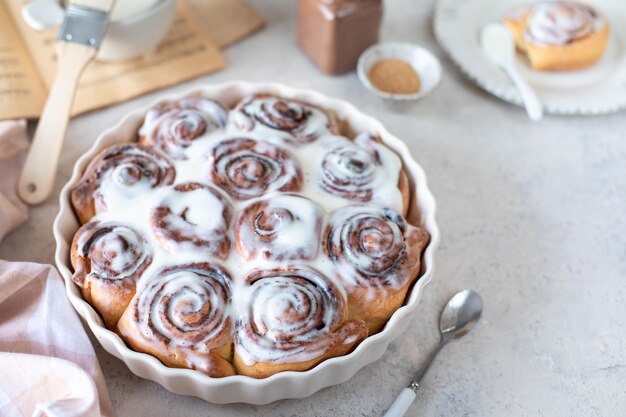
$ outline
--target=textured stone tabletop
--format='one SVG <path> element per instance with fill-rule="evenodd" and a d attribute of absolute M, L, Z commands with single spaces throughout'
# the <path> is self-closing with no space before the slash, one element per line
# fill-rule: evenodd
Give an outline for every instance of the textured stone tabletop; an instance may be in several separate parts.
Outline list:
<path fill-rule="evenodd" d="M 398 392 L 409 382 L 412 372 L 437 342 L 438 312 L 450 295 L 463 288 L 476 288 L 483 296 L 486 308 L 477 329 L 464 339 L 445 348 L 429 372 L 408 416 L 626 416 L 626 113 L 600 117 L 549 117 L 533 125 L 520 109 L 492 97 L 466 80 L 444 55 L 431 32 L 432 3 L 428 1 L 387 1 L 382 34 L 383 40 L 401 40 L 425 45 L 443 61 L 443 83 L 428 97 L 403 108 L 392 108 L 363 89 L 354 73 L 335 78 L 321 75 L 295 46 L 295 1 L 254 1 L 269 23 L 264 30 L 226 51 L 228 69 L 115 107 L 77 117 L 70 124 L 55 193 L 68 180 L 74 162 L 104 129 L 115 123 L 128 111 L 154 100 L 158 95 L 205 84 L 232 80 L 275 81 L 313 89 L 348 101 L 382 121 L 392 133 L 404 140 L 429 177 L 429 184 L 437 200 L 442 242 L 436 258 L 437 274 L 425 290 L 411 329 L 390 347 L 382 359 L 358 372 L 349 382 L 323 390 L 306 399 L 281 401 L 264 406 L 235 405 L 217 406 L 192 397 L 173 395 L 157 384 L 134 376 L 121 362 L 96 346 L 118 416 L 380 416 Z M 54 247 L 51 226 L 59 204 L 55 199 L 32 210 L 29 222 L 0 243 L 0 258 L 52 263 Z"/>

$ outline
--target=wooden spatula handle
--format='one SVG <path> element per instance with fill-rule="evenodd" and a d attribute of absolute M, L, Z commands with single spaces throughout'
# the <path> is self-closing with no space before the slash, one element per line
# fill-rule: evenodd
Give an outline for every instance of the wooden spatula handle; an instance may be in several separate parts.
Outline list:
<path fill-rule="evenodd" d="M 52 191 L 61 150 L 77 85 L 81 74 L 85 67 L 95 56 L 96 52 L 95 48 L 80 44 L 67 42 L 58 42 L 57 47 L 58 67 L 56 77 L 40 119 L 18 184 L 18 193 L 25 202 L 31 204 L 38 204 L 46 200 Z"/>

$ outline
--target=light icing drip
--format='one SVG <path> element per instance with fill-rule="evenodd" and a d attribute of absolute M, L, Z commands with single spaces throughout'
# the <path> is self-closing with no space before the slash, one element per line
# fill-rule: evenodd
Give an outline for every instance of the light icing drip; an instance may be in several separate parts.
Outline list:
<path fill-rule="evenodd" d="M 300 362 L 313 359 L 323 354 L 336 341 L 333 332 L 345 320 L 347 313 L 345 301 L 338 290 L 325 276 L 311 268 L 292 266 L 273 270 L 263 270 L 254 272 L 245 279 L 249 286 L 248 290 L 247 305 L 240 310 L 238 327 L 235 334 L 235 350 L 249 366 L 257 362 Z"/>
<path fill-rule="evenodd" d="M 228 113 L 221 105 L 211 100 L 200 98 L 187 98 L 179 101 L 158 106 L 149 111 L 139 132 L 143 142 L 156 146 L 175 159 L 186 159 L 185 151 L 193 141 L 207 134 L 220 130 L 226 125 Z"/>
<path fill-rule="evenodd" d="M 131 307 L 136 310 L 135 316 L 140 330 L 147 339 L 157 341 L 170 346 L 181 346 L 201 352 L 208 353 L 219 339 L 230 331 L 230 318 L 228 311 L 231 298 L 231 279 L 221 267 L 208 263 L 198 263 L 194 264 L 180 265 L 168 267 L 148 278 L 144 288 L 139 291 Z"/>
<path fill-rule="evenodd" d="M 160 203 L 153 210 L 151 216 L 151 223 L 154 233 L 162 247 L 171 253 L 177 253 L 179 245 L 189 243 L 207 250 L 207 254 L 223 259 L 227 259 L 230 249 L 230 240 L 227 234 L 232 215 L 232 210 L 230 204 L 218 190 L 212 187 L 197 183 L 178 184 L 167 192 Z"/>
<path fill-rule="evenodd" d="M 318 177 L 319 186 L 325 191 L 349 200 L 368 202 L 372 200 L 378 189 L 384 189 L 387 183 L 395 177 L 397 182 L 397 176 L 390 175 L 390 170 L 383 164 L 383 160 L 380 154 L 384 152 L 383 147 L 370 135 L 366 133 L 358 136 L 353 142 L 348 140 L 338 141 L 339 143 L 324 155 Z"/>
<path fill-rule="evenodd" d="M 252 259 L 259 257 L 269 260 L 277 261 L 316 258 L 319 250 L 320 234 L 322 217 L 324 213 L 321 207 L 307 198 L 291 194 L 276 194 L 251 204 L 243 209 L 236 223 L 235 232 L 235 239 L 239 252 L 244 259 Z"/>
<path fill-rule="evenodd" d="M 289 142 L 304 143 L 312 142 L 322 135 L 332 133 L 335 129 L 328 115 L 322 110 L 314 106 L 294 100 L 285 99 L 269 95 L 256 95 L 244 100 L 234 111 L 233 120 L 238 128 L 245 131 L 254 131 L 266 136 L 277 136 Z"/>
<path fill-rule="evenodd" d="M 95 221 L 84 226 L 79 231 L 77 240 L 78 254 L 81 258 L 89 259 L 90 270 L 87 276 L 93 278 L 112 280 L 122 280 L 135 275 L 146 267 L 151 261 L 151 251 L 142 235 L 131 227 L 119 224 L 109 223 L 102 223 Z"/>
<path fill-rule="evenodd" d="M 236 138 L 219 142 L 212 150 L 210 158 L 211 170 L 210 174 L 211 180 L 236 200 L 244 200 L 261 196 L 270 191 L 299 191 L 302 181 L 302 173 L 298 162 L 287 151 L 268 143 L 246 138 Z"/>
<path fill-rule="evenodd" d="M 410 276 L 406 274 L 407 254 L 405 239 L 406 224 L 402 216 L 388 209 L 376 206 L 348 206 L 333 213 L 330 217 L 325 235 L 324 248 L 326 253 L 336 266 L 341 280 L 347 285 L 378 288 L 387 286 L 401 287 Z"/>
<path fill-rule="evenodd" d="M 591 35 L 605 24 L 604 19 L 599 15 L 589 6 L 580 3 L 559 1 L 552 1 L 548 2 L 543 2 L 533 5 L 530 10 L 530 14 L 526 36 L 534 42 L 553 45 L 564 45 Z"/>

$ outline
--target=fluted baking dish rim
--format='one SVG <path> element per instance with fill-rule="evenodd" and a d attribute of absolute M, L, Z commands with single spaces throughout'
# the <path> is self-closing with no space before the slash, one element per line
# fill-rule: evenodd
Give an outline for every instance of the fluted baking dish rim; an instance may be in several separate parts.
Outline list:
<path fill-rule="evenodd" d="M 65 282 L 67 296 L 75 309 L 91 330 L 104 349 L 124 362 L 132 372 L 141 377 L 157 382 L 170 391 L 178 394 L 193 395 L 213 403 L 222 404 L 240 402 L 260 405 L 282 399 L 306 397 L 323 388 L 344 382 L 365 366 L 379 359 L 385 352 L 390 342 L 404 332 L 409 325 L 424 288 L 434 275 L 434 256 L 440 237 L 435 218 L 436 205 L 433 195 L 428 188 L 424 171 L 411 156 L 407 146 L 400 140 L 387 131 L 379 121 L 362 113 L 354 106 L 342 100 L 333 99 L 315 91 L 291 87 L 275 83 L 231 82 L 200 87 L 195 87 L 181 94 L 165 95 L 149 105 L 129 113 L 116 124 L 102 133 L 88 151 L 80 157 L 75 164 L 71 178 L 63 188 L 60 195 L 60 209 L 53 226 L 56 248 L 55 258 L 56 264 Z M 76 184 L 89 161 L 106 146 L 132 140 L 136 131 L 148 109 L 157 103 L 174 100 L 193 95 L 200 95 L 222 101 L 232 105 L 237 99 L 249 94 L 267 92 L 290 98 L 297 98 L 333 111 L 338 115 L 340 120 L 348 120 L 353 129 L 377 132 L 383 141 L 400 156 L 411 182 L 414 197 L 412 210 L 419 210 L 420 225 L 430 234 L 430 241 L 424 252 L 422 271 L 419 279 L 411 289 L 403 306 L 395 312 L 381 332 L 366 339 L 350 354 L 329 359 L 306 372 L 281 372 L 265 379 L 256 379 L 239 375 L 223 378 L 211 378 L 197 371 L 167 367 L 151 355 L 130 350 L 117 334 L 105 328 L 100 316 L 83 298 L 79 288 L 73 283 L 69 253 L 73 236 L 79 226 L 70 203 L 70 189 Z"/>

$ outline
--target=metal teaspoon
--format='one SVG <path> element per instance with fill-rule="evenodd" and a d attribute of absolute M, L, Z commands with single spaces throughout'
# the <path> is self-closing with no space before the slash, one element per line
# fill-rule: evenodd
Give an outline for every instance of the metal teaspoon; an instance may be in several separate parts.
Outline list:
<path fill-rule="evenodd" d="M 388 410 L 384 417 L 402 417 L 406 412 L 414 400 L 421 381 L 427 372 L 434 359 L 439 352 L 449 341 L 461 338 L 472 330 L 477 323 L 481 315 L 483 308 L 483 302 L 481 296 L 476 292 L 472 290 L 463 290 L 454 295 L 448 302 L 441 314 L 440 319 L 440 342 L 436 349 L 432 352 L 411 383 L 398 396 L 392 405 Z"/>

